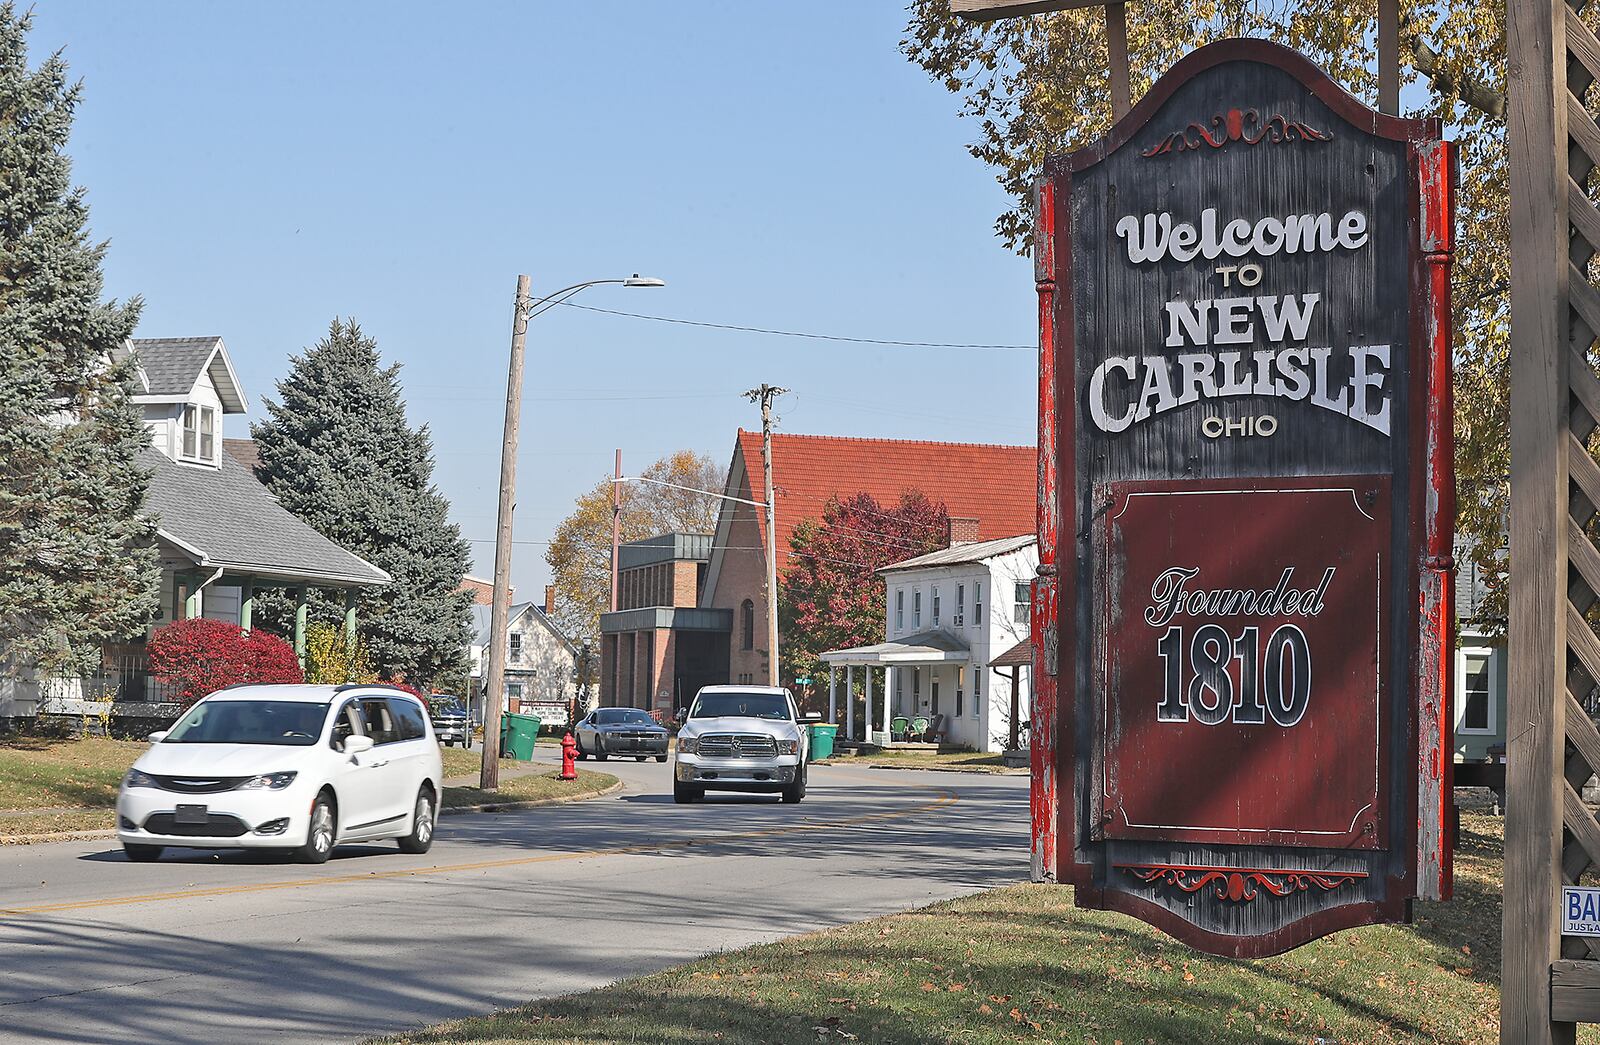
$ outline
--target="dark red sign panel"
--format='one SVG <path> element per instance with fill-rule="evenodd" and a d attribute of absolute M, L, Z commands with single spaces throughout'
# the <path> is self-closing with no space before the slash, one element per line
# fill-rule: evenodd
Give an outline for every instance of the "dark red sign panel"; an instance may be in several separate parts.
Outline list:
<path fill-rule="evenodd" d="M 1449 895 L 1452 463 L 1449 303 L 1453 157 L 1436 121 L 1402 120 L 1369 110 L 1301 56 L 1266 41 L 1221 41 L 1186 56 L 1097 144 L 1051 161 L 1039 189 L 1036 270 L 1040 300 L 1040 572 L 1034 600 L 1033 819 L 1036 875 L 1074 884 L 1077 904 L 1132 913 L 1207 951 L 1238 956 L 1269 955 L 1342 927 L 1408 918 L 1410 899 Z"/>
<path fill-rule="evenodd" d="M 1391 613 L 1383 572 L 1391 525 L 1388 476 L 1364 476 L 1337 485 L 1312 479 L 1261 486 L 1236 482 L 1126 483 L 1112 485 L 1107 533 L 1106 669 L 1101 694 L 1107 744 L 1101 783 L 1106 838 L 1157 839 L 1215 844 L 1280 845 L 1376 849 L 1388 844 L 1387 813 L 1379 801 L 1386 738 L 1379 639 Z"/>

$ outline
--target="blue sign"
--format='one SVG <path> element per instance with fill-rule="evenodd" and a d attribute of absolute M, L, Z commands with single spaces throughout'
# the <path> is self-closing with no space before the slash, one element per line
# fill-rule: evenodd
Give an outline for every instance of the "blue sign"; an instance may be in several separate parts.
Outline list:
<path fill-rule="evenodd" d="M 1562 901 L 1562 934 L 1578 936 L 1600 936 L 1600 888 L 1564 886 Z"/>

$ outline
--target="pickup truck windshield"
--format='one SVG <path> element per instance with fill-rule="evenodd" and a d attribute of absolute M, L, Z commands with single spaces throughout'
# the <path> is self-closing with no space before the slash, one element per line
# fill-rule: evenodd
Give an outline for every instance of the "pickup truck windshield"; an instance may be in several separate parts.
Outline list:
<path fill-rule="evenodd" d="M 719 692 L 701 694 L 696 700 L 690 715 L 692 719 L 730 717 L 746 717 L 786 721 L 792 721 L 787 701 L 782 695 L 766 693 Z"/>

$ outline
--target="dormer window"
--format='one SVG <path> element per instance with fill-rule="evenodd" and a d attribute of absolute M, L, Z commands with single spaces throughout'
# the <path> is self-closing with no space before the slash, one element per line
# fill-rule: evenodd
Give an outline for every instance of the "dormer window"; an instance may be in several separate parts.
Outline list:
<path fill-rule="evenodd" d="M 182 416 L 182 456 L 187 459 L 211 463 L 215 461 L 216 431 L 216 411 L 211 406 L 184 405 Z"/>

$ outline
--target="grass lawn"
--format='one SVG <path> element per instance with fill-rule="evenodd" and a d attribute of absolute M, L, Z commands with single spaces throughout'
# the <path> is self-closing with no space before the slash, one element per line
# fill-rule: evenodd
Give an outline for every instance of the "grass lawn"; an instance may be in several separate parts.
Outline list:
<path fill-rule="evenodd" d="M 20 737 L 8 739 L 0 749 L 0 836 L 70 831 L 104 830 L 113 826 L 112 815 L 120 782 L 128 766 L 149 747 L 145 741 L 122 741 L 99 738 L 71 740 Z"/>
<path fill-rule="evenodd" d="M 477 787 L 446 786 L 443 805 L 446 809 L 499 802 L 527 802 L 580 794 L 590 794 L 604 790 L 617 783 L 617 778 L 610 774 L 579 769 L 577 781 L 563 781 L 559 779 L 559 769 L 509 778 L 502 777 L 497 792 L 480 791 Z M 503 766 L 525 764 L 501 762 Z"/>
<path fill-rule="evenodd" d="M 915 911 L 716 956 L 595 991 L 453 1023 L 385 1042 L 479 1044 L 520 1042 L 909 1042 L 1236 1043 L 1308 1043 L 1319 1036 L 1345 1043 L 1494 1042 L 1497 1034 L 1502 822 L 1496 817 L 1465 813 L 1456 866 L 1456 899 L 1448 903 L 1418 903 L 1416 924 L 1348 930 L 1275 958 L 1256 961 L 1205 958 L 1126 916 L 1075 910 L 1067 887 L 1019 885 Z M 1600 1028 L 1582 1028 L 1579 1041 L 1600 1043 Z"/>
<path fill-rule="evenodd" d="M 1027 774 L 1027 768 L 1011 769 L 1003 765 L 1002 756 L 997 753 L 954 752 L 944 753 L 929 751 L 906 751 L 890 749 L 876 753 L 851 756 L 837 752 L 830 761 L 840 765 L 879 765 L 930 770 L 949 769 L 973 770 L 985 772 Z"/>

